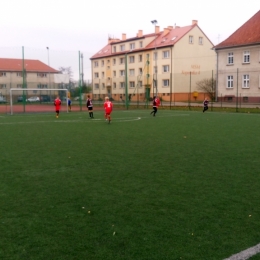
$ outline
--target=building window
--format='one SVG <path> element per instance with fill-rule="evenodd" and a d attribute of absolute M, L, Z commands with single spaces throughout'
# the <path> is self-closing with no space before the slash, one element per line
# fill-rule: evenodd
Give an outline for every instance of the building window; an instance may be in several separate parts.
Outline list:
<path fill-rule="evenodd" d="M 113 59 L 113 65 L 116 65 L 116 59 Z"/>
<path fill-rule="evenodd" d="M 113 71 L 113 77 L 116 77 L 116 71 Z"/>
<path fill-rule="evenodd" d="M 42 89 L 47 89 L 47 87 L 48 89 L 47 84 L 39 84 L 38 83 L 37 88 Z"/>
<path fill-rule="evenodd" d="M 153 68 L 154 74 L 158 73 L 158 71 L 157 66 L 153 66 L 155 67 Z"/>
<path fill-rule="evenodd" d="M 97 89 L 99 89 L 99 84 L 94 84 L 94 88 Z"/>
<path fill-rule="evenodd" d="M 101 61 L 101 65 L 103 68 L 104 64 L 104 60 Z"/>
<path fill-rule="evenodd" d="M 105 83 L 102 83 L 102 89 L 105 89 Z"/>
<path fill-rule="evenodd" d="M 169 52 L 170 51 L 163 51 L 163 58 L 169 58 L 170 57 Z"/>
<path fill-rule="evenodd" d="M 143 71 L 143 69 L 141 68 L 139 68 L 139 75 L 142 75 Z"/>
<path fill-rule="evenodd" d="M 244 63 L 250 63 L 250 51 L 244 51 L 244 55 L 243 56 L 244 58 L 243 59 Z"/>
<path fill-rule="evenodd" d="M 0 77 L 6 77 L 6 72 L 0 72 Z"/>
<path fill-rule="evenodd" d="M 142 81 L 138 81 L 138 87 L 141 88 L 142 88 L 143 85 Z"/>
<path fill-rule="evenodd" d="M 193 36 L 189 36 L 189 43 L 192 44 L 193 44 Z"/>
<path fill-rule="evenodd" d="M 163 68 L 163 72 L 169 72 L 169 65 L 164 65 Z"/>
<path fill-rule="evenodd" d="M 134 81 L 130 81 L 130 88 L 134 88 L 135 86 L 135 82 Z"/>
<path fill-rule="evenodd" d="M 139 55 L 139 62 L 142 62 L 142 55 Z"/>
<path fill-rule="evenodd" d="M 120 88 L 125 88 L 125 82 L 120 82 Z"/>
<path fill-rule="evenodd" d="M 169 87 L 169 79 L 164 79 L 163 82 L 163 87 Z"/>
<path fill-rule="evenodd" d="M 95 61 L 94 63 L 94 67 L 98 67 L 98 61 Z"/>
<path fill-rule="evenodd" d="M 136 75 L 135 74 L 135 70 L 134 69 L 130 69 L 129 71 L 129 75 L 132 76 Z"/>
<path fill-rule="evenodd" d="M 129 63 L 134 63 L 135 61 L 135 57 L 134 56 L 130 56 L 129 59 Z"/>
<path fill-rule="evenodd" d="M 139 48 L 143 48 L 143 42 L 141 40 L 139 43 Z"/>
<path fill-rule="evenodd" d="M 233 88 L 233 77 L 234 76 L 231 75 L 227 76 L 227 88 Z"/>
<path fill-rule="evenodd" d="M 125 76 L 125 70 L 120 70 L 120 76 Z"/>
<path fill-rule="evenodd" d="M 243 82 L 242 85 L 243 83 L 242 88 L 249 88 L 249 75 L 247 74 L 245 75 L 243 75 Z"/>
<path fill-rule="evenodd" d="M 124 64 L 125 62 L 125 58 L 120 58 L 120 64 Z"/>
<path fill-rule="evenodd" d="M 103 71 L 102 73 L 102 78 L 106 77 L 105 76 L 105 73 Z"/>
<path fill-rule="evenodd" d="M 116 83 L 113 83 L 113 88 L 116 89 Z"/>
<path fill-rule="evenodd" d="M 47 73 L 37 73 L 37 77 L 42 77 L 40 78 L 47 77 Z"/>
<path fill-rule="evenodd" d="M 0 89 L 6 89 L 6 84 L 0 84 Z"/>
<path fill-rule="evenodd" d="M 130 43 L 130 50 L 134 50 L 135 48 L 135 43 Z"/>
<path fill-rule="evenodd" d="M 154 60 L 157 60 L 157 52 L 154 52 L 153 57 Z"/>
<path fill-rule="evenodd" d="M 229 52 L 231 53 L 228 53 L 228 64 L 233 64 L 234 62 L 234 57 L 233 52 Z"/>
<path fill-rule="evenodd" d="M 113 46 L 113 52 L 116 53 L 116 46 Z"/>
<path fill-rule="evenodd" d="M 120 51 L 125 51 L 125 45 L 120 45 Z"/>
<path fill-rule="evenodd" d="M 203 45 L 203 37 L 199 37 L 199 45 Z"/>
<path fill-rule="evenodd" d="M 95 72 L 97 73 L 94 73 L 94 78 L 99 78 L 99 73 Z"/>
<path fill-rule="evenodd" d="M 22 77 L 22 72 L 17 72 L 17 77 Z"/>

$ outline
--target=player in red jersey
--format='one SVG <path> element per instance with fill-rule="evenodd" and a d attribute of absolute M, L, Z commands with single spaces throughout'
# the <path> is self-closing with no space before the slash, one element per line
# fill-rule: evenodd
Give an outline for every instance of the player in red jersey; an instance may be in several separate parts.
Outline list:
<path fill-rule="evenodd" d="M 61 103 L 61 101 L 58 95 L 57 97 L 54 101 L 54 103 L 56 114 L 56 118 L 60 117 L 59 116 L 59 114 Z"/>
<path fill-rule="evenodd" d="M 160 98 L 158 96 L 154 96 L 153 101 L 153 111 L 149 114 L 153 114 L 154 117 L 157 112 L 158 108 L 160 104 Z"/>
<path fill-rule="evenodd" d="M 113 105 L 111 101 L 110 102 L 108 97 L 105 97 L 104 107 L 105 113 L 105 119 L 108 120 L 109 124 L 111 121 L 111 113 L 113 109 Z"/>

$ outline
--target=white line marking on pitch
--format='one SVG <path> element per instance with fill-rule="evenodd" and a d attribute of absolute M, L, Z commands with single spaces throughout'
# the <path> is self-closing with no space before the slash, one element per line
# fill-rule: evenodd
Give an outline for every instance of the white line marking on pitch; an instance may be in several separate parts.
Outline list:
<path fill-rule="evenodd" d="M 10 122 L 0 123 L 0 125 L 8 125 L 23 124 L 27 124 L 44 123 L 89 123 L 95 120 L 97 122 L 105 122 L 101 119 L 83 120 L 64 120 L 56 119 L 58 120 L 48 121 L 32 121 L 24 122 L 26 121 L 16 122 Z M 136 121 L 141 119 L 141 117 L 136 117 L 138 118 L 120 118 L 120 120 L 119 120 L 116 118 L 111 121 L 115 122 L 121 122 Z"/>
<path fill-rule="evenodd" d="M 79 119 L 71 120 L 67 120 L 57 119 L 46 121 L 48 120 L 40 121 L 30 121 L 12 122 L 6 122 L 0 123 L 0 125 L 8 125 L 23 124 L 42 123 L 89 123 L 93 121 L 99 122 L 103 122 L 103 120 L 101 119 L 92 119 L 90 120 L 79 117 Z M 137 120 L 152 118 L 152 116 L 148 116 L 144 117 L 137 117 L 119 118 L 113 118 L 112 122 L 124 122 L 139 121 Z M 191 116 L 188 114 L 173 114 L 171 115 L 163 115 L 158 116 L 158 118 L 167 117 Z"/>
<path fill-rule="evenodd" d="M 247 249 L 237 254 L 235 254 L 228 258 L 227 258 L 223 260 L 244 260 L 248 259 L 253 256 L 259 253 L 260 253 L 260 243 L 255 246 Z"/>

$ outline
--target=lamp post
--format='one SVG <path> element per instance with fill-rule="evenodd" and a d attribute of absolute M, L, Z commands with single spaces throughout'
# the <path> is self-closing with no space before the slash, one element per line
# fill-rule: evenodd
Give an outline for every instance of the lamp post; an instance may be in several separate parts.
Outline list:
<path fill-rule="evenodd" d="M 125 105 L 128 110 L 128 59 L 127 61 L 128 57 L 128 53 L 125 53 Z"/>
<path fill-rule="evenodd" d="M 49 47 L 46 47 L 48 56 L 48 76 L 49 84 L 48 88 L 52 87 L 51 86 L 50 81 L 50 67 L 49 54 Z M 50 93 L 51 94 L 51 90 Z M 51 95 L 50 96 L 51 99 Z"/>
<path fill-rule="evenodd" d="M 125 103 L 127 110 L 129 106 L 128 97 L 129 99 L 128 94 L 128 53 L 132 52 L 132 50 L 131 50 L 125 53 Z"/>
<path fill-rule="evenodd" d="M 158 72 L 157 65 L 157 55 L 158 57 L 156 50 L 157 49 L 156 45 L 156 41 L 157 35 L 155 39 L 154 45 L 155 53 L 154 51 L 155 55 L 154 54 L 155 58 L 154 56 L 155 60 L 155 79 L 153 81 L 154 84 L 153 84 L 155 87 L 156 93 L 156 97 L 158 92 L 157 89 L 157 70 Z M 156 28 L 157 22 L 158 24 L 157 20 L 152 20 L 151 22 Z"/>

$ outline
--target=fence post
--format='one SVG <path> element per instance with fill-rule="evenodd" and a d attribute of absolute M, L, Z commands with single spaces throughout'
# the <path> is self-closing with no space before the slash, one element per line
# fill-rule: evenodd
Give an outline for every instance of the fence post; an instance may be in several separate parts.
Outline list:
<path fill-rule="evenodd" d="M 236 102 L 236 112 L 238 112 L 238 70 L 239 70 L 237 67 L 237 89 Z"/>
<path fill-rule="evenodd" d="M 171 111 L 172 97 L 172 71 L 170 74 L 170 109 Z"/>
<path fill-rule="evenodd" d="M 188 101 L 189 111 L 191 107 L 190 108 L 191 104 L 190 106 L 191 99 L 190 101 L 191 97 L 191 70 L 190 73 L 190 80 L 189 93 Z"/>
<path fill-rule="evenodd" d="M 214 93 L 213 84 L 213 69 L 212 72 L 212 93 Z M 211 112 L 213 109 L 213 97 L 211 100 Z"/>

